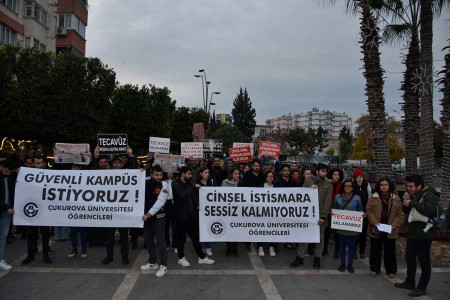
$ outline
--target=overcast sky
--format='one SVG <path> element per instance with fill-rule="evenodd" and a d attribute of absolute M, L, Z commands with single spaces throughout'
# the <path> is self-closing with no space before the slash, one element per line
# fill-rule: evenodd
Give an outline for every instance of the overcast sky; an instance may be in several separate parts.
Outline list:
<path fill-rule="evenodd" d="M 214 95 L 216 113 L 231 113 L 234 99 L 241 86 L 247 88 L 257 115 L 257 124 L 263 124 L 265 119 L 292 113 L 306 112 L 314 107 L 348 113 L 354 120 L 367 110 L 364 93 L 365 82 L 362 73 L 361 49 L 358 43 L 359 21 L 357 17 L 346 15 L 341 0 L 334 6 L 322 6 L 319 0 L 288 0 L 280 1 L 258 0 L 197 0 L 181 1 L 159 0 L 90 0 L 89 18 L 87 32 L 87 56 L 97 57 L 114 69 L 121 84 L 129 83 L 142 85 L 150 83 L 160 87 L 167 86 L 172 92 L 172 97 L 177 100 L 177 105 L 191 106 L 203 106 L 201 80 L 193 76 L 200 69 L 206 68 L 207 77 L 211 82 L 210 91 L 221 91 L 221 95 Z M 401 97 L 400 84 L 404 68 L 399 57 L 402 47 L 382 46 L 381 66 L 387 71 L 385 87 L 386 110 L 390 114 L 399 117 L 393 110 L 401 111 Z M 448 44 L 450 28 L 450 15 L 448 9 L 434 25 L 434 67 L 440 70 L 444 62 L 441 49 Z M 435 87 L 435 120 L 439 117 L 441 93 Z"/>

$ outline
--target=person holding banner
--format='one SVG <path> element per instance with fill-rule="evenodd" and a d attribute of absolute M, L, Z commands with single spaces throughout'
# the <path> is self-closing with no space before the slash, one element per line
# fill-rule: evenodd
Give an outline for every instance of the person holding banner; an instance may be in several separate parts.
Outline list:
<path fill-rule="evenodd" d="M 339 168 L 334 168 L 327 173 L 327 178 L 331 180 L 332 188 L 332 208 L 334 203 L 336 195 L 340 194 L 342 187 L 342 181 L 344 178 L 343 170 Z M 328 254 L 328 246 L 331 233 L 332 229 L 331 228 L 331 223 L 330 221 L 325 231 L 324 238 L 324 249 L 322 254 L 325 256 Z M 333 259 L 339 259 L 339 239 L 337 234 L 333 228 L 334 233 L 334 237 L 335 247 L 334 252 Z M 328 220 L 331 221 L 331 218 Z"/>
<path fill-rule="evenodd" d="M 367 233 L 370 238 L 370 275 L 373 277 L 380 273 L 381 266 L 382 248 L 384 248 L 384 266 L 389 278 L 394 279 L 397 272 L 396 247 L 396 240 L 399 234 L 399 228 L 402 224 L 404 219 L 404 215 L 400 201 L 398 196 L 394 193 L 395 187 L 394 183 L 387 177 L 383 177 L 376 182 L 375 192 L 369 200 L 366 207 L 367 218 L 369 222 L 369 228 Z M 379 224 L 385 224 L 390 226 L 391 233 L 389 233 L 378 230 Z"/>
<path fill-rule="evenodd" d="M 261 187 L 266 188 L 274 188 L 275 171 L 270 170 L 265 173 L 265 180 L 264 184 L 261 185 Z M 265 256 L 264 249 L 264 245 L 268 244 L 266 243 L 262 243 L 258 242 L 257 244 L 258 250 L 258 255 L 262 257 Z M 275 248 L 276 244 L 274 243 L 268 243 L 269 245 L 269 252 L 270 256 L 275 257 L 276 255 Z"/>
<path fill-rule="evenodd" d="M 340 272 L 344 272 L 346 268 L 350 273 L 354 273 L 353 261 L 356 248 L 356 241 L 359 234 L 358 232 L 351 231 L 338 229 L 337 231 L 339 238 L 339 249 L 341 264 L 338 269 Z M 343 188 L 340 194 L 336 195 L 333 206 L 334 209 L 356 211 L 363 212 L 363 208 L 361 202 L 361 198 L 354 193 L 355 187 L 353 182 L 349 179 L 342 181 Z M 347 266 L 346 263 L 346 251 L 348 247 L 348 251 Z M 365 217 L 364 213 L 362 217 Z"/>
<path fill-rule="evenodd" d="M 168 251 L 172 247 L 174 250 L 175 254 L 177 253 L 176 238 L 177 235 L 176 222 L 173 199 L 172 185 L 174 174 L 172 173 L 167 173 L 167 178 L 165 181 L 167 185 L 169 191 L 169 195 L 165 205 L 164 209 L 166 213 L 165 222 L 165 237 L 167 249 Z M 172 228 L 172 240 L 170 237 L 170 228 Z"/>
<path fill-rule="evenodd" d="M 113 262 L 114 254 L 114 247 L 116 228 L 105 228 L 106 240 L 106 251 L 107 255 L 101 263 L 104 265 L 106 265 Z M 129 265 L 129 256 L 128 258 L 129 250 L 129 242 L 128 238 L 129 228 L 119 228 L 120 237 L 120 241 L 122 261 L 122 265 Z M 122 158 L 117 156 L 112 159 L 112 169 L 124 169 L 124 164 Z"/>
<path fill-rule="evenodd" d="M 49 245 L 50 231 L 50 227 L 46 226 L 27 226 L 27 257 L 22 261 L 21 265 L 26 265 L 35 260 L 34 255 L 38 252 L 37 246 L 37 242 L 39 235 L 39 231 L 40 229 L 42 240 L 42 245 L 43 261 L 47 264 L 51 264 L 52 262 L 49 256 L 50 247 Z M 33 157 L 33 162 L 34 168 L 41 169 L 46 169 L 47 165 L 46 158 L 41 154 L 36 154 Z"/>
<path fill-rule="evenodd" d="M 205 256 L 199 241 L 199 217 L 198 213 L 199 209 L 199 204 L 195 197 L 196 190 L 195 186 L 191 183 L 192 179 L 192 172 L 189 167 L 184 166 L 179 169 L 180 177 L 174 181 L 172 187 L 174 199 L 178 236 L 177 240 L 178 258 L 178 264 L 184 267 L 189 267 L 190 265 L 185 256 L 184 251 L 184 245 L 186 241 L 186 235 L 187 233 L 190 237 L 196 253 L 199 258 L 198 261 L 199 264 L 214 264 L 215 261 Z"/>
<path fill-rule="evenodd" d="M 242 186 L 245 187 L 259 187 L 264 184 L 265 179 L 263 174 L 261 171 L 261 166 L 262 164 L 260 160 L 255 158 L 256 159 L 253 159 L 250 165 L 251 165 L 251 169 L 247 171 L 246 172 L 243 177 L 242 182 Z M 245 245 L 247 252 L 251 252 L 251 243 L 245 243 Z"/>
<path fill-rule="evenodd" d="M 238 187 L 240 183 L 240 179 L 241 177 L 239 168 L 234 167 L 228 174 L 228 178 L 223 181 L 221 186 L 224 187 Z M 238 251 L 237 247 L 238 243 L 234 242 L 227 242 L 226 246 L 227 246 L 225 255 L 226 257 L 230 257 L 232 255 L 236 257 L 238 256 Z"/>
<path fill-rule="evenodd" d="M 214 180 L 209 178 L 210 176 L 209 169 L 206 167 L 201 167 L 198 172 L 198 175 L 197 179 L 195 183 L 195 187 L 197 188 L 196 196 L 198 199 L 199 195 L 199 189 L 204 186 L 215 186 L 214 181 Z M 201 243 L 203 251 L 206 255 L 211 256 L 213 256 L 211 243 L 207 242 L 202 242 L 204 243 Z"/>
<path fill-rule="evenodd" d="M 315 244 L 314 253 L 314 258 L 313 267 L 316 269 L 320 269 L 320 259 L 323 251 L 324 243 L 324 232 L 328 223 L 327 220 L 331 209 L 332 193 L 331 181 L 326 178 L 327 174 L 327 167 L 324 163 L 319 163 L 316 168 L 317 174 L 317 178 L 307 178 L 305 181 L 304 187 L 318 188 L 319 206 L 319 210 L 320 218 L 318 222 L 320 226 L 320 244 Z M 300 243 L 297 251 L 297 255 L 294 261 L 289 266 L 293 268 L 299 267 L 303 265 L 303 260 L 302 255 L 304 255 L 308 249 L 308 244 L 304 243 Z M 305 179 L 306 177 L 306 171 L 305 173 Z M 308 171 L 312 172 L 310 169 Z"/>
<path fill-rule="evenodd" d="M 0 270 L 11 270 L 13 267 L 5 262 L 4 258 L 4 254 L 6 243 L 6 239 L 9 231 L 12 218 L 14 214 L 14 204 L 15 186 L 17 175 L 17 173 L 13 171 L 18 168 L 12 159 L 7 158 L 1 162 L 0 193 Z"/>
<path fill-rule="evenodd" d="M 291 171 L 291 176 L 294 183 L 294 187 L 302 187 L 302 181 L 300 171 L 299 169 L 294 169 L 292 170 Z"/>
<path fill-rule="evenodd" d="M 278 175 L 278 176 L 273 183 L 274 185 L 274 187 L 295 187 L 295 183 L 293 181 L 290 176 L 290 169 L 288 165 L 283 165 L 281 168 L 281 174 Z M 266 180 L 267 178 L 267 173 L 266 175 Z"/>
<path fill-rule="evenodd" d="M 165 215 L 164 206 L 169 196 L 169 189 L 167 183 L 162 181 L 163 177 L 163 170 L 159 165 L 155 165 L 151 171 L 151 179 L 147 180 L 146 184 L 145 203 L 145 215 L 141 216 L 144 223 L 144 237 L 149 256 L 148 263 L 140 267 L 142 271 L 157 270 L 156 277 L 159 278 L 163 277 L 167 272 L 167 262 L 168 258 L 167 249 L 165 243 Z"/>

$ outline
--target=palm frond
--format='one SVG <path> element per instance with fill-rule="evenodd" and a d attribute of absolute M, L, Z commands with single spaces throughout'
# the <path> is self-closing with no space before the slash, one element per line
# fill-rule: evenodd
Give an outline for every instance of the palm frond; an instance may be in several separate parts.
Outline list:
<path fill-rule="evenodd" d="M 383 30 L 382 39 L 383 43 L 392 45 L 399 44 L 405 40 L 411 33 L 411 28 L 409 24 L 403 23 L 405 24 L 390 24 L 385 26 Z"/>

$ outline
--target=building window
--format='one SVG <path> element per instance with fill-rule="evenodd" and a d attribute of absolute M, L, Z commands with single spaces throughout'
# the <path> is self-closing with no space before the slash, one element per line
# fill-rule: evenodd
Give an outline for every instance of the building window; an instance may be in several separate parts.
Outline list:
<path fill-rule="evenodd" d="M 33 41 L 33 47 L 34 47 L 38 49 L 39 49 L 40 44 L 39 40 L 38 40 L 34 38 Z"/>
<path fill-rule="evenodd" d="M 0 4 L 1 3 L 7 7 L 11 10 L 15 12 L 16 12 L 17 4 L 17 0 L 0 0 Z"/>
<path fill-rule="evenodd" d="M 25 4 L 24 12 L 24 16 L 27 18 L 33 18 L 44 26 L 46 27 L 47 25 L 48 14 L 47 11 L 34 1 L 27 1 Z"/>
<path fill-rule="evenodd" d="M 17 33 L 9 28 L 0 23 L 0 43 L 3 43 L 15 46 L 16 43 Z"/>
<path fill-rule="evenodd" d="M 58 27 L 65 28 L 71 28 L 72 23 L 71 21 L 72 15 L 59 15 Z"/>
<path fill-rule="evenodd" d="M 25 48 L 30 48 L 31 46 L 31 37 L 25 37 Z"/>
<path fill-rule="evenodd" d="M 58 27 L 62 28 L 73 29 L 77 32 L 80 33 L 78 34 L 84 38 L 85 38 L 86 25 L 80 20 L 78 18 L 76 15 L 66 14 L 62 14 L 58 16 Z"/>
<path fill-rule="evenodd" d="M 45 44 L 41 43 L 40 44 L 40 48 L 39 49 L 44 52 L 45 50 L 46 52 L 46 48 Z"/>

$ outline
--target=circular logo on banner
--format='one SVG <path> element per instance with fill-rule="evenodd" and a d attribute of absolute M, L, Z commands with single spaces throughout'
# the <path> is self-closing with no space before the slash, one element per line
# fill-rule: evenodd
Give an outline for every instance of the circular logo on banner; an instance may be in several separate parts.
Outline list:
<path fill-rule="evenodd" d="M 209 232 L 211 236 L 215 237 L 219 237 L 223 235 L 226 231 L 226 227 L 222 221 L 220 220 L 214 220 L 210 222 L 209 227 Z"/>
<path fill-rule="evenodd" d="M 42 215 L 42 209 L 37 202 L 32 199 L 27 199 L 21 206 L 19 213 L 22 218 L 25 219 L 30 222 L 33 222 L 39 219 Z"/>

